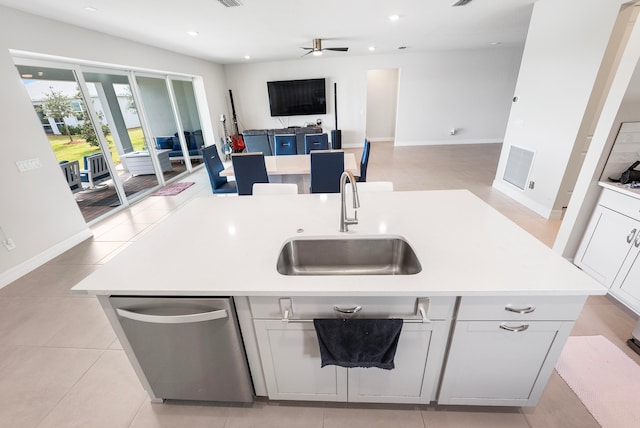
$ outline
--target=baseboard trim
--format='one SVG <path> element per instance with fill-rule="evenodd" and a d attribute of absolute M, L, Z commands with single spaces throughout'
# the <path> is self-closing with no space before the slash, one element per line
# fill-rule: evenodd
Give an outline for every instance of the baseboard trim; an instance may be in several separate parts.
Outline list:
<path fill-rule="evenodd" d="M 371 142 L 390 142 L 394 141 L 395 137 L 391 136 L 393 137 L 368 137 L 367 140 Z"/>
<path fill-rule="evenodd" d="M 549 217 L 549 219 L 556 220 L 562 219 L 564 210 L 560 209 L 561 210 L 551 210 Z"/>
<path fill-rule="evenodd" d="M 88 228 L 80 232 L 44 251 L 24 262 L 0 274 L 0 289 L 37 268 L 89 238 L 93 236 L 92 230 Z"/>
<path fill-rule="evenodd" d="M 502 180 L 494 180 L 492 186 L 492 187 L 501 192 L 522 205 L 547 219 L 551 219 L 552 210 L 536 202 L 525 196 L 524 191 Z"/>
<path fill-rule="evenodd" d="M 433 145 L 457 145 L 480 144 L 493 144 L 497 143 L 501 144 L 504 142 L 500 139 L 447 139 L 443 140 L 415 140 L 411 141 L 395 140 L 395 146 L 410 146 Z"/>

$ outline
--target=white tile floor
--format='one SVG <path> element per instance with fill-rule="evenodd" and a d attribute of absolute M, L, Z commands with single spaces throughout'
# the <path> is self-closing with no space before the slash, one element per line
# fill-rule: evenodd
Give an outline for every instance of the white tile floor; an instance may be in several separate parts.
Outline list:
<path fill-rule="evenodd" d="M 176 196 L 149 198 L 93 227 L 94 237 L 61 255 L 38 269 L 0 290 L 0 427 L 110 427 L 223 427 L 230 428 L 251 427 L 386 428 L 391 426 L 440 428 L 489 427 L 584 428 L 599 426 L 560 377 L 554 373 L 538 406 L 534 408 L 486 408 L 398 405 L 358 405 L 323 403 L 269 402 L 260 398 L 252 407 L 171 402 L 160 405 L 150 404 L 95 298 L 69 294 L 69 288 L 142 236 L 187 201 L 198 196 L 212 197 L 206 172 L 202 169 L 183 181 L 196 181 L 195 185 Z M 410 147 L 393 148 L 389 143 L 373 143 L 368 174 L 369 181 L 390 180 L 398 190 L 467 188 L 546 244 L 552 245 L 560 222 L 548 221 L 491 188 L 501 145 Z M 590 298 L 573 331 L 574 335 L 605 335 L 639 363 L 640 357 L 627 348 L 625 342 L 636 321 L 629 311 L 607 297 Z"/>

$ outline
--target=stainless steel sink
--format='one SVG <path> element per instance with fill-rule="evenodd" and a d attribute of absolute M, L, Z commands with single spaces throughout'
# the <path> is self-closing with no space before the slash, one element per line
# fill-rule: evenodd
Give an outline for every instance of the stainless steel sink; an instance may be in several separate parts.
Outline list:
<path fill-rule="evenodd" d="M 423 269 L 414 251 L 406 240 L 398 236 L 385 236 L 383 237 L 317 238 L 298 238 L 287 241 L 280 252 L 277 263 L 277 271 L 284 275 L 410 275 L 419 273 Z"/>

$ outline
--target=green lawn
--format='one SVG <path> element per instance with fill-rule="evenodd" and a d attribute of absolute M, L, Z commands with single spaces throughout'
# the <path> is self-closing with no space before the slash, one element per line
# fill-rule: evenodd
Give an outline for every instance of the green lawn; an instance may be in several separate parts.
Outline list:
<path fill-rule="evenodd" d="M 74 141 L 71 144 L 67 135 L 48 135 L 49 141 L 58 161 L 70 161 L 79 160 L 82 168 L 84 156 L 100 152 L 99 148 L 88 144 L 77 136 L 72 136 Z M 142 128 L 129 128 L 128 133 L 135 151 L 142 150 L 145 144 Z M 113 138 L 110 134 L 107 138 L 114 163 L 119 164 L 120 160 L 114 144 Z"/>

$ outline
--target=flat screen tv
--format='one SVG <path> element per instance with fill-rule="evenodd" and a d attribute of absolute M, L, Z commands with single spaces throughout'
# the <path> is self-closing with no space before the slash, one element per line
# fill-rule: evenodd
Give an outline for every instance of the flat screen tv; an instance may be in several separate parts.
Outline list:
<path fill-rule="evenodd" d="M 267 82 L 271 116 L 285 116 L 326 114 L 326 101 L 325 78 L 314 79 L 275 81 Z"/>

